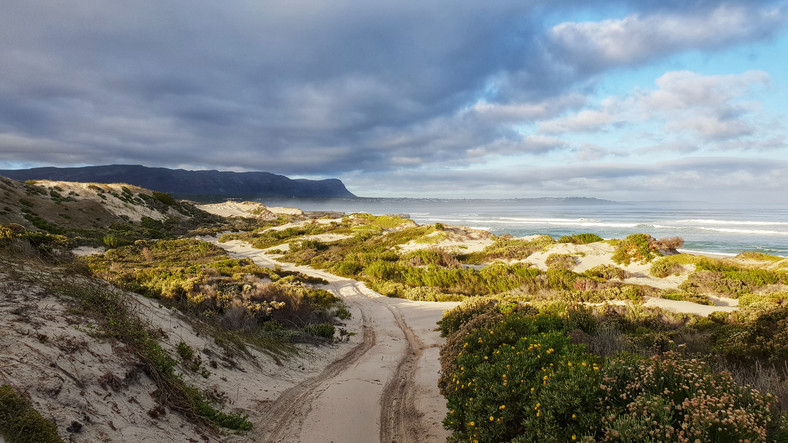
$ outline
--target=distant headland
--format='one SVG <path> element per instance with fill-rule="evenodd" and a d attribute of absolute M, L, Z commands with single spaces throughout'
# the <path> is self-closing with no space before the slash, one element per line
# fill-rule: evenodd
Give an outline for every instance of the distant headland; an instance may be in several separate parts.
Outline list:
<path fill-rule="evenodd" d="M 239 172 L 208 170 L 200 170 L 196 171 L 137 165 L 104 165 L 102 166 L 72 167 L 66 168 L 48 167 L 14 170 L 0 170 L 0 175 L 17 180 L 45 180 L 106 183 L 126 183 L 141 187 L 169 193 L 178 198 L 206 201 L 236 198 L 278 197 L 310 197 L 351 198 L 355 197 L 339 179 L 312 180 L 291 178 L 267 172 Z"/>

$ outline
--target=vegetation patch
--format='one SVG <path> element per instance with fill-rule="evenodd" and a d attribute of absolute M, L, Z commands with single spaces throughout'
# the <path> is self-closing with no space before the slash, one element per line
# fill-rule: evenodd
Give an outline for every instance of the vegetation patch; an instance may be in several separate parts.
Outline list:
<path fill-rule="evenodd" d="M 722 260 L 702 259 L 696 263 L 696 271 L 679 287 L 686 292 L 695 293 L 702 293 L 737 298 L 747 294 L 755 293 L 764 288 L 771 285 L 783 285 L 788 284 L 788 273 L 784 271 L 779 271 L 748 267 L 744 267 L 726 262 Z"/>
<path fill-rule="evenodd" d="M 628 265 L 633 262 L 638 263 L 647 263 L 657 256 L 661 255 L 656 247 L 652 245 L 653 238 L 646 234 L 632 234 L 621 240 L 616 243 L 616 248 L 612 257 L 613 261 L 619 264 Z"/>
<path fill-rule="evenodd" d="M 473 264 L 480 264 L 492 262 L 496 260 L 523 260 L 535 252 L 543 250 L 548 246 L 554 244 L 555 240 L 548 236 L 542 236 L 529 240 L 517 239 L 507 235 L 496 238 L 495 243 L 485 248 L 483 251 L 471 253 L 460 257 L 464 263 Z"/>
<path fill-rule="evenodd" d="M 58 435 L 56 426 L 42 417 L 22 394 L 16 391 L 11 385 L 0 385 L 0 435 L 9 443 L 62 443 L 63 441 Z"/>
<path fill-rule="evenodd" d="M 545 265 L 550 269 L 558 269 L 569 270 L 573 268 L 577 263 L 575 257 L 570 254 L 555 254 L 555 253 L 548 256 L 545 261 Z"/>
<path fill-rule="evenodd" d="M 222 249 L 210 243 L 189 239 L 176 240 L 143 241 L 109 250 L 102 256 L 91 256 L 83 259 L 93 274 L 112 283 L 121 288 L 159 299 L 225 330 L 240 331 L 253 335 L 266 335 L 270 338 L 285 338 L 289 342 L 299 335 L 268 334 L 264 326 L 266 322 L 274 321 L 288 329 L 302 331 L 305 338 L 316 336 L 305 329 L 312 324 L 330 323 L 333 317 L 332 309 L 341 307 L 341 301 L 325 290 L 313 288 L 310 284 L 323 283 L 322 279 L 310 278 L 301 274 L 261 268 L 248 259 L 233 259 Z"/>
<path fill-rule="evenodd" d="M 590 233 L 583 233 L 579 234 L 575 234 L 567 236 L 563 236 L 559 238 L 558 243 L 569 243 L 583 245 L 603 241 L 604 239 L 596 234 Z"/>
<path fill-rule="evenodd" d="M 715 346 L 714 334 L 725 329 L 718 322 L 639 308 L 589 307 L 546 305 L 542 307 L 526 306 L 503 299 L 486 298 L 469 301 L 445 314 L 440 326 L 447 340 L 441 351 L 440 391 L 447 399 L 449 411 L 443 425 L 452 432 L 449 441 L 740 441 L 783 441 L 787 430 L 778 399 L 773 393 L 754 389 L 735 379 L 750 371 L 717 372 L 720 361 L 709 363 L 687 352 L 690 343 L 704 336 L 707 346 Z M 767 337 L 766 327 L 774 327 L 787 316 L 781 313 L 750 321 L 760 322 L 760 327 L 750 328 L 754 337 Z"/>

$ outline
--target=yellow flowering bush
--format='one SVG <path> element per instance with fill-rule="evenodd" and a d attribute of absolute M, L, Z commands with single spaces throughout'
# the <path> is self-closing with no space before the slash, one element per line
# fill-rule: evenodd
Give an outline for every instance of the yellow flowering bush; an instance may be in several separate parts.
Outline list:
<path fill-rule="evenodd" d="M 514 312 L 488 327 L 475 329 L 471 331 L 458 330 L 463 342 L 451 374 L 444 374 L 441 380 L 441 389 L 447 397 L 450 411 L 443 424 L 453 432 L 453 440 L 504 441 L 526 438 L 570 440 L 572 435 L 578 436 L 593 434 L 593 428 L 600 421 L 596 400 L 601 392 L 599 386 L 601 376 L 599 358 L 585 351 L 585 346 L 571 344 L 566 333 L 570 323 L 556 315 L 530 315 Z"/>
<path fill-rule="evenodd" d="M 449 441 L 499 442 L 504 441 L 611 441 L 648 442 L 679 441 L 683 442 L 784 441 L 788 435 L 776 396 L 736 383 L 729 372 L 715 373 L 701 361 L 670 351 L 648 358 L 633 354 L 621 353 L 606 358 L 589 352 L 585 345 L 572 343 L 574 339 L 592 334 L 607 320 L 594 319 L 592 313 L 580 307 L 549 313 L 532 307 L 483 305 L 479 304 L 446 317 L 447 342 L 441 352 L 442 372 L 439 385 L 449 410 L 443 425 L 452 432 Z"/>

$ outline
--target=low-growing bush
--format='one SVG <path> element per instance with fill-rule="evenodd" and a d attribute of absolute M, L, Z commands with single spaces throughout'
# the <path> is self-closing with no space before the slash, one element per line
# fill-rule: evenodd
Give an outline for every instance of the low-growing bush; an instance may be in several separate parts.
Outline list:
<path fill-rule="evenodd" d="M 560 243 L 567 243 L 578 244 L 583 245 L 603 241 L 604 239 L 596 234 L 590 233 L 582 233 L 580 234 L 575 234 L 566 236 L 562 236 L 558 241 Z"/>
<path fill-rule="evenodd" d="M 627 272 L 621 268 L 611 265 L 602 264 L 593 267 L 585 271 L 584 274 L 589 277 L 603 281 L 614 279 L 624 280 L 627 276 Z"/>
<path fill-rule="evenodd" d="M 603 438 L 607 441 L 769 441 L 777 438 L 779 417 L 776 412 L 776 398 L 770 394 L 764 394 L 736 384 L 729 373 L 716 374 L 711 372 L 702 361 L 687 360 L 674 352 L 668 352 L 646 360 L 625 356 L 611 360 L 605 368 L 601 386 L 605 394 L 601 399 Z"/>
<path fill-rule="evenodd" d="M 696 293 L 690 293 L 679 290 L 674 291 L 668 291 L 662 294 L 662 298 L 670 300 L 687 301 L 699 304 L 712 306 L 714 305 L 709 298 L 708 295 Z"/>
<path fill-rule="evenodd" d="M 168 206 L 173 206 L 177 204 L 175 200 L 170 194 L 162 192 L 156 191 L 152 191 L 152 195 L 155 199 Z"/>
<path fill-rule="evenodd" d="M 619 264 L 628 265 L 633 262 L 642 263 L 646 263 L 650 261 L 655 257 L 661 254 L 653 242 L 653 238 L 646 234 L 631 234 L 624 239 L 617 242 L 615 251 L 612 257 L 613 261 Z"/>
<path fill-rule="evenodd" d="M 9 443 L 62 443 L 63 441 L 58 435 L 56 426 L 42 417 L 39 412 L 35 410 L 27 399 L 10 385 L 0 385 L 0 436 L 4 437 Z"/>
<path fill-rule="evenodd" d="M 326 283 L 321 279 L 316 279 L 293 272 L 261 268 L 248 259 L 231 259 L 224 250 L 212 244 L 191 239 L 180 240 L 143 241 L 109 250 L 103 256 L 95 255 L 83 259 L 94 275 L 102 278 L 119 287 L 159 299 L 182 310 L 199 316 L 222 330 L 237 331 L 254 335 L 261 331 L 265 322 L 276 321 L 295 331 L 311 324 L 319 324 L 331 321 L 333 309 L 342 303 L 332 293 L 308 285 Z"/>
<path fill-rule="evenodd" d="M 472 253 L 462 256 L 462 262 L 469 264 L 479 264 L 488 263 L 497 260 L 521 260 L 526 258 L 533 253 L 541 250 L 550 245 L 555 243 L 555 240 L 550 237 L 545 235 L 529 240 L 518 239 L 504 235 L 496 239 L 494 244 L 487 247 L 482 251 Z"/>
<path fill-rule="evenodd" d="M 768 361 L 782 364 L 788 361 L 788 307 L 781 307 L 764 311 L 747 311 L 731 314 L 723 319 L 724 323 L 714 330 L 710 341 L 714 352 L 729 360 L 746 363 L 752 363 L 756 361 Z"/>
<path fill-rule="evenodd" d="M 545 261 L 545 265 L 550 269 L 558 269 L 569 270 L 573 268 L 577 263 L 575 257 L 570 254 L 555 254 L 555 253 L 548 256 Z"/>
<path fill-rule="evenodd" d="M 441 353 L 442 371 L 438 386 L 447 400 L 449 410 L 443 425 L 452 432 L 449 441 L 725 441 L 778 441 L 785 436 L 785 423 L 781 424 L 776 396 L 737 384 L 729 373 L 715 373 L 702 362 L 665 349 L 675 347 L 676 331 L 695 325 L 691 317 L 660 314 L 660 310 L 607 307 L 602 309 L 546 307 L 540 311 L 491 300 L 480 300 L 475 303 L 466 302 L 459 308 L 445 314 L 443 325 L 448 336 Z M 613 354 L 629 346 L 621 334 L 634 334 L 639 345 L 659 353 L 650 358 L 629 354 Z M 780 322 L 786 316 L 772 315 L 769 321 L 760 318 L 763 329 L 787 329 Z M 712 327 L 713 322 L 702 322 L 704 328 Z"/>
<path fill-rule="evenodd" d="M 743 267 L 717 260 L 704 259 L 696 262 L 696 271 L 679 287 L 684 291 L 689 292 L 704 293 L 729 297 L 737 298 L 743 295 L 755 292 L 768 285 L 785 284 L 788 280 L 788 274 L 784 271 L 777 271 L 755 268 Z"/>
<path fill-rule="evenodd" d="M 772 262 L 772 263 L 781 261 L 786 259 L 783 257 L 758 252 L 750 251 L 746 251 L 737 255 L 736 258 L 741 259 L 761 261 Z"/>
<path fill-rule="evenodd" d="M 668 261 L 661 259 L 652 263 L 649 273 L 653 276 L 659 278 L 663 278 L 667 277 L 671 275 L 675 275 L 680 274 L 682 269 L 681 265 L 673 261 Z"/>
<path fill-rule="evenodd" d="M 322 323 L 318 324 L 311 324 L 304 327 L 304 331 L 308 334 L 312 336 L 319 337 L 328 340 L 332 340 L 334 336 L 335 332 L 335 328 L 333 324 L 327 323 Z"/>

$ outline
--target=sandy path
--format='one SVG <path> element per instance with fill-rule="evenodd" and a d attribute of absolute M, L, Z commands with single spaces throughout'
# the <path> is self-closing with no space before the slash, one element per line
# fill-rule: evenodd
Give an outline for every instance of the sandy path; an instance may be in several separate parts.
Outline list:
<path fill-rule="evenodd" d="M 353 313 L 355 321 L 360 321 L 359 333 L 350 340 L 357 342 L 350 350 L 326 366 L 318 375 L 306 379 L 282 393 L 277 399 L 266 405 L 266 411 L 257 428 L 260 432 L 254 440 L 267 442 L 306 441 L 342 442 L 360 441 L 406 442 L 413 441 L 430 442 L 445 441 L 448 434 L 442 427 L 441 422 L 446 413 L 445 403 L 437 388 L 439 366 L 438 353 L 443 340 L 435 329 L 443 311 L 457 305 L 453 303 L 416 302 L 384 297 L 370 290 L 362 283 L 309 268 L 277 262 L 270 256 L 239 241 L 219 244 L 234 256 L 252 258 L 258 265 L 296 271 L 326 279 L 330 283 L 326 288 L 343 298 Z"/>

